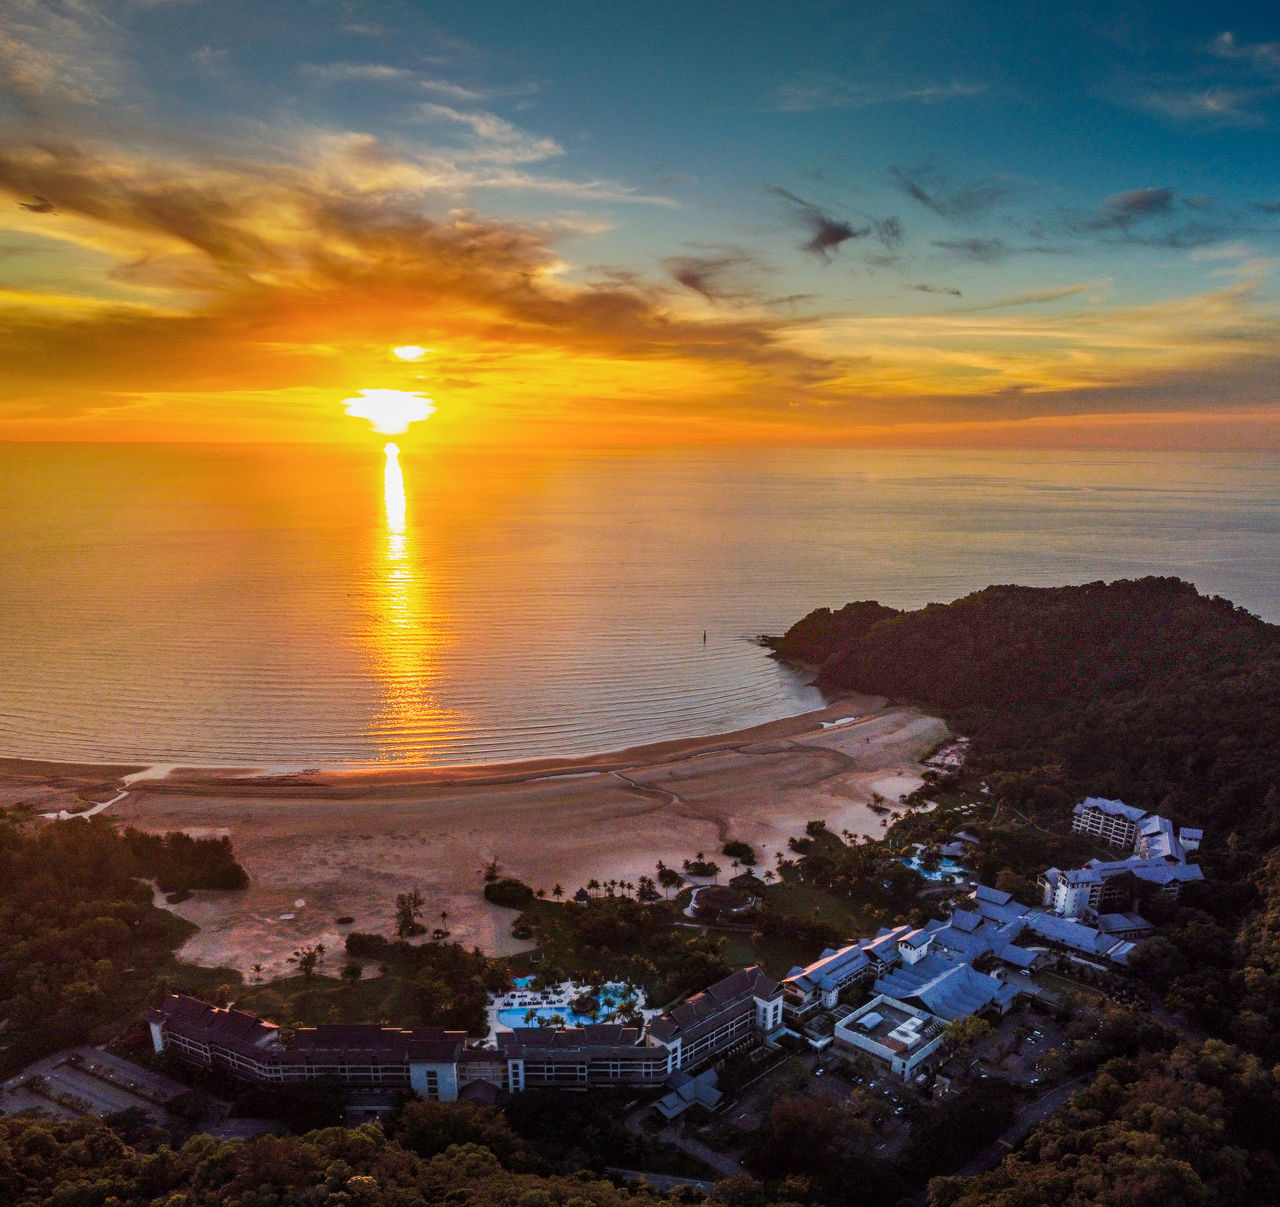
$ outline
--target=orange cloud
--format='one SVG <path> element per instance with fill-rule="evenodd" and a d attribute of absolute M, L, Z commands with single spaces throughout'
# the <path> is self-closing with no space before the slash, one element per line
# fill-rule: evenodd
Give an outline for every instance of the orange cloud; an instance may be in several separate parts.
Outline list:
<path fill-rule="evenodd" d="M 438 198 L 515 170 L 474 155 L 469 162 L 392 148 L 367 135 L 309 132 L 287 154 L 268 148 L 203 153 L 150 152 L 53 136 L 0 146 L 0 188 L 14 198 L 49 197 L 58 212 L 4 211 L 0 225 L 66 247 L 74 264 L 55 283 L 0 294 L 0 362 L 7 366 L 0 433 L 13 438 L 335 440 L 361 438 L 340 402 L 361 390 L 428 391 L 440 408 L 420 440 L 542 440 L 563 443 L 702 441 L 995 442 L 1118 431 L 1096 417 L 1109 411 L 1175 413 L 1158 393 L 1213 379 L 1225 412 L 1256 396 L 1273 363 L 1277 319 L 1248 281 L 1210 294 L 1140 307 L 1106 307 L 1094 298 L 1068 314 L 945 313 L 931 316 L 782 317 L 748 293 L 723 310 L 713 295 L 623 276 L 596 283 L 574 283 L 559 248 L 580 230 L 572 223 L 523 223 L 454 210 L 440 216 Z M 532 150 L 509 125 L 466 128 L 519 160 Z M 1083 286 L 1011 298 L 1008 303 L 1062 301 L 1091 292 Z M 397 362 L 389 349 L 409 345 L 429 349 L 419 361 Z M 1155 421 L 1136 420 L 1123 431 L 1149 442 Z"/>

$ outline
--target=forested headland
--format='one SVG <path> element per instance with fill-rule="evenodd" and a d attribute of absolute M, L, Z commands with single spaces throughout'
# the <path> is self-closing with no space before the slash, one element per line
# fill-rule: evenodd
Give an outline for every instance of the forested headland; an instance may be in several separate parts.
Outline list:
<path fill-rule="evenodd" d="M 227 970 L 204 970 L 175 962 L 173 953 L 197 928 L 153 903 L 153 890 L 142 878 L 154 879 L 162 891 L 241 888 L 248 882 L 226 839 L 194 839 L 177 831 L 163 836 L 119 828 L 102 816 L 52 824 L 33 822 L 11 813 L 0 815 L 0 1071 L 6 1072 L 54 1049 L 108 1036 L 111 1031 L 135 1022 L 144 1002 L 161 985 L 211 992 L 223 977 L 237 978 Z"/>

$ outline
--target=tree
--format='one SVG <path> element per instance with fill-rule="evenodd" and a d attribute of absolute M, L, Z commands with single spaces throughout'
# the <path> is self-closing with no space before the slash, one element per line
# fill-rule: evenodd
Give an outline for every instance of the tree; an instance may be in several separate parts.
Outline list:
<path fill-rule="evenodd" d="M 943 1032 L 945 1043 L 954 1050 L 961 1053 L 966 1052 L 980 1039 L 991 1031 L 991 1023 L 974 1015 L 966 1015 L 947 1024 Z"/>
<path fill-rule="evenodd" d="M 341 975 L 344 980 L 353 984 L 361 979 L 362 973 L 362 965 L 355 961 L 348 961 L 343 967 Z"/>
<path fill-rule="evenodd" d="M 419 922 L 425 901 L 421 891 L 415 887 L 411 892 L 398 894 L 395 900 L 396 934 L 401 940 L 421 932 L 423 928 Z"/>
<path fill-rule="evenodd" d="M 554 900 L 559 901 L 564 895 L 564 890 L 561 884 L 557 883 L 553 887 L 551 894 Z"/>
<path fill-rule="evenodd" d="M 325 949 L 323 944 L 317 944 L 313 946 L 305 946 L 297 950 L 288 958 L 288 962 L 296 964 L 304 979 L 310 980 L 315 974 L 319 965 L 323 959 Z"/>

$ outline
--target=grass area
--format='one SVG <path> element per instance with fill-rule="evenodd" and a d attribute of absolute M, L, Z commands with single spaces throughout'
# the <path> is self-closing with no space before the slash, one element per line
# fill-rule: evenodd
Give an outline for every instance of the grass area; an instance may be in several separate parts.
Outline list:
<path fill-rule="evenodd" d="M 379 1023 L 404 1026 L 411 1025 L 415 1017 L 412 982 L 407 977 L 391 973 L 350 983 L 334 977 L 317 975 L 309 979 L 298 976 L 247 987 L 236 996 L 235 1007 L 286 1025 L 315 1025 L 325 1023 Z"/>
<path fill-rule="evenodd" d="M 850 935 L 872 933 L 879 927 L 867 914 L 846 898 L 810 885 L 789 879 L 766 890 L 765 895 L 778 912 L 805 918 L 812 918 L 845 931 Z"/>
<path fill-rule="evenodd" d="M 1073 979 L 1054 972 L 1045 971 L 1037 974 L 1036 981 L 1053 990 L 1071 992 L 1092 1000 L 1099 1005 L 1110 1000 L 1107 994 L 1098 988 Z"/>

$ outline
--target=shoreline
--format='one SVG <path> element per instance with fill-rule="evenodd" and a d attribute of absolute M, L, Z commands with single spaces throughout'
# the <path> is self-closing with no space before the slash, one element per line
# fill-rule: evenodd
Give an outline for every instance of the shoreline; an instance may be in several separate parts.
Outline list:
<path fill-rule="evenodd" d="M 312 792 L 317 788 L 365 791 L 394 786 L 494 785 L 602 773 L 739 746 L 746 742 L 782 738 L 823 726 L 847 722 L 850 703 L 876 699 L 847 694 L 829 701 L 822 707 L 740 729 L 624 747 L 589 754 L 554 756 L 490 763 L 432 764 L 391 764 L 380 766 L 340 766 L 279 770 L 250 764 L 222 765 L 146 762 L 75 762 L 0 755 L 0 783 L 28 781 L 50 786 L 82 785 L 81 790 L 145 792 L 150 791 L 215 793 L 220 796 L 257 795 L 263 790 Z"/>
<path fill-rule="evenodd" d="M 499 956 L 529 948 L 508 934 L 516 912 L 492 905 L 482 897 L 484 863 L 497 859 L 504 873 L 549 891 L 558 883 L 568 895 L 587 881 L 653 875 L 658 859 L 676 868 L 701 849 L 732 874 L 719 848 L 730 838 L 750 843 L 766 868 L 809 819 L 821 817 L 835 830 L 879 835 L 887 819 L 868 808 L 876 792 L 893 801 L 920 784 L 919 758 L 949 734 L 943 721 L 877 697 L 845 696 L 820 709 L 729 733 L 667 741 L 594 755 L 442 768 L 421 767 L 245 775 L 244 769 L 145 767 L 0 759 L 0 804 L 19 804 L 43 813 L 105 801 L 127 787 L 105 816 L 150 831 L 182 830 L 196 836 L 228 836 L 251 881 L 248 888 L 232 892 L 201 891 L 171 910 L 201 927 L 178 955 L 191 963 L 250 972 L 258 964 L 264 980 L 289 971 L 288 956 L 302 945 L 324 942 L 334 970 L 344 961 L 343 943 L 350 930 L 392 934 L 395 895 L 418 887 L 426 898 L 426 920 L 445 912 L 451 939 Z M 340 915 L 356 918 L 348 927 L 335 923 Z"/>

